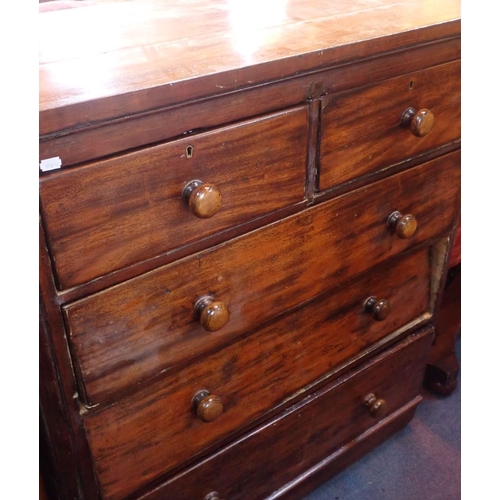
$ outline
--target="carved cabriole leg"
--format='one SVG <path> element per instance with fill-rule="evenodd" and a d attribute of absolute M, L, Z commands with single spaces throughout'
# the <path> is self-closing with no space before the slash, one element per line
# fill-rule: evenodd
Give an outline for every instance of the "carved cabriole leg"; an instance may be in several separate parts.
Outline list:
<path fill-rule="evenodd" d="M 442 395 L 448 395 L 456 389 L 459 366 L 455 351 L 455 345 L 461 322 L 461 265 L 459 264 L 449 269 L 436 328 L 436 339 L 431 351 L 424 382 L 425 388 Z"/>

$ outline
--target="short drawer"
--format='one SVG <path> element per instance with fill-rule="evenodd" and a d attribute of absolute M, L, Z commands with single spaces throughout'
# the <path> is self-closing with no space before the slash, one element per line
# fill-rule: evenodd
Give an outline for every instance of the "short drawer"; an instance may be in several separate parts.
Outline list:
<path fill-rule="evenodd" d="M 197 241 L 215 233 L 304 200 L 308 117 L 307 107 L 298 107 L 286 111 L 199 134 L 111 159 L 54 173 L 40 179 L 41 209 L 60 288 L 65 289 L 84 283 L 122 268 Z"/>
<path fill-rule="evenodd" d="M 63 307 L 74 363 L 79 376 L 83 396 L 90 405 L 116 400 L 119 393 L 139 389 L 138 384 L 156 376 L 177 370 L 182 365 L 233 341 L 239 336 L 280 314 L 406 250 L 451 230 L 459 203 L 460 155 L 454 153 L 304 211 L 281 221 Z M 386 223 L 398 209 L 404 215 L 411 214 L 418 223 L 416 232 L 408 238 L 398 236 Z M 215 302 L 208 312 L 228 321 L 213 326 L 201 324 L 197 316 L 196 305 L 203 296 L 212 298 Z"/>
<path fill-rule="evenodd" d="M 320 169 L 320 190 L 325 190 L 378 170 L 460 138 L 461 132 L 461 67 L 460 60 L 402 76 L 355 90 L 322 97 Z M 403 113 L 412 107 L 415 111 L 413 124 L 421 123 L 412 133 L 412 128 L 403 127 L 401 121 Z M 429 133 L 430 114 L 422 110 L 430 111 L 435 119 Z"/>
<path fill-rule="evenodd" d="M 98 472 L 105 491 L 128 487 L 136 487 L 200 453 L 205 448 L 278 406 L 315 381 L 362 357 L 387 341 L 386 337 L 411 322 L 429 320 L 429 285 L 431 272 L 430 249 L 425 248 L 392 260 L 371 273 L 344 286 L 339 286 L 308 304 L 272 323 L 250 336 L 188 367 L 177 374 L 151 386 L 148 390 L 118 403 L 108 409 L 86 419 L 86 425 Z M 376 296 L 392 309 L 387 317 L 378 317 L 365 306 L 367 299 Z M 192 405 L 193 397 L 202 391 L 208 393 L 198 416 Z"/>

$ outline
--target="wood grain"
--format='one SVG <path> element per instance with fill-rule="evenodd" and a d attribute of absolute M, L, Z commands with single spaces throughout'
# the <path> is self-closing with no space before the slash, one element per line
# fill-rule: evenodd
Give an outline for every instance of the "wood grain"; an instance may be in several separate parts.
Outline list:
<path fill-rule="evenodd" d="M 429 43 L 368 58 L 355 64 L 348 64 L 333 68 L 327 67 L 308 75 L 301 73 L 284 81 L 270 81 L 244 89 L 214 96 L 201 97 L 195 102 L 177 104 L 116 119 L 70 130 L 60 130 L 55 133 L 40 137 L 39 160 L 57 156 L 61 158 L 63 168 L 134 148 L 181 136 L 193 129 L 200 130 L 218 127 L 227 123 L 281 110 L 321 96 L 347 90 L 458 59 L 461 53 L 461 40 L 459 36 L 451 39 L 437 40 Z"/>
<path fill-rule="evenodd" d="M 461 100 L 460 96 L 461 68 L 460 60 L 451 63 L 413 73 L 360 89 L 328 96 L 322 99 L 320 171 L 320 190 L 324 190 L 351 180 L 357 177 L 388 167 L 392 164 L 460 138 L 461 128 Z M 409 107 L 430 109 L 435 117 L 434 127 L 426 137 L 416 137 L 409 131 L 400 126 L 401 115 Z"/>
<path fill-rule="evenodd" d="M 107 274 L 113 271 L 203 239 L 208 236 L 300 201 L 304 199 L 307 161 L 306 142 L 308 123 L 307 107 L 304 106 L 178 140 L 173 142 L 42 178 L 40 184 L 41 206 L 53 260 L 61 288 L 68 288 Z M 192 214 L 182 195 L 184 187 L 193 179 L 215 184 L 222 194 L 222 206 L 218 213 L 209 219 L 199 219 Z M 192 158 L 187 158 L 186 150 L 189 146 L 193 148 Z"/>
<path fill-rule="evenodd" d="M 268 497 L 288 482 L 299 478 L 301 474 L 373 426 L 379 419 L 373 419 L 363 404 L 364 397 L 371 392 L 383 394 L 390 414 L 418 396 L 422 382 L 425 360 L 432 338 L 428 329 L 417 335 L 409 337 L 392 349 L 351 373 L 307 398 L 266 424 L 243 437 L 214 455 L 168 481 L 156 490 L 143 496 L 140 500 L 159 500 L 165 498 L 174 498 L 178 500 L 190 500 L 194 498 L 202 498 L 210 491 L 218 491 L 222 497 L 238 500 L 260 500 Z M 223 470 L 224 474 L 216 473 Z"/>
<path fill-rule="evenodd" d="M 225 92 L 310 70 L 440 38 L 460 33 L 460 1 L 444 0 L 437 4 L 431 0 L 380 0 L 370 2 L 366 0 L 312 3 L 299 0 L 257 6 L 253 1 L 217 2 L 169 0 L 142 0 L 97 5 L 40 14 L 40 32 L 45 35 L 40 41 L 40 134 L 47 134 L 61 129 L 81 126 L 207 95 Z M 88 37 L 88 27 L 92 26 L 92 38 Z"/>
<path fill-rule="evenodd" d="M 246 331 L 337 284 L 362 273 L 386 259 L 451 229 L 459 200 L 460 157 L 457 152 L 327 202 L 254 232 L 154 271 L 64 307 L 75 364 L 80 371 L 88 403 L 95 404 L 115 398 L 114 393 L 123 391 L 153 376 L 175 369 L 178 365 L 232 340 Z M 198 322 L 193 307 L 198 298 L 207 294 L 213 295 L 225 303 L 231 315 L 226 326 L 217 332 L 207 333 Z M 413 238 L 401 241 L 386 228 L 386 219 L 396 208 L 413 213 L 419 221 L 419 228 Z"/>
<path fill-rule="evenodd" d="M 41 4 L 39 19 L 39 160 L 60 157 L 62 169 L 40 173 L 40 233 L 41 445 L 47 492 L 63 500 L 190 500 L 216 497 L 227 500 L 296 499 L 407 423 L 416 408 L 460 205 L 460 84 L 461 29 L 459 0 L 317 0 L 89 0 Z M 394 118 L 408 108 L 430 109 L 436 119 L 429 134 L 419 139 L 400 129 Z M 211 186 L 212 204 L 193 215 L 181 195 L 186 184 L 195 179 Z M 416 216 L 416 232 L 403 241 L 388 228 L 387 217 L 395 211 Z M 203 296 L 224 313 L 217 324 L 197 316 L 196 305 Z M 390 412 L 386 418 L 363 404 L 370 393 L 375 406 Z M 379 308 L 374 317 L 365 307 L 370 296 Z M 200 313 L 210 315 L 216 310 L 205 307 Z"/>
<path fill-rule="evenodd" d="M 376 343 L 429 311 L 429 250 L 425 248 L 417 252 L 389 262 L 372 273 L 346 286 L 338 286 L 315 301 L 244 339 L 210 356 L 205 356 L 176 375 L 150 386 L 147 390 L 114 405 L 108 409 L 87 417 L 86 424 L 104 484 L 121 482 L 124 477 L 129 484 L 132 478 L 152 477 L 177 465 L 274 408 L 344 363 L 356 361 Z M 198 420 L 190 405 L 193 395 L 204 389 L 222 399 L 224 411 L 213 424 L 208 425 Z M 394 311 L 384 323 L 376 322 L 364 309 L 364 302 L 371 293 L 384 293 L 391 301 Z"/>

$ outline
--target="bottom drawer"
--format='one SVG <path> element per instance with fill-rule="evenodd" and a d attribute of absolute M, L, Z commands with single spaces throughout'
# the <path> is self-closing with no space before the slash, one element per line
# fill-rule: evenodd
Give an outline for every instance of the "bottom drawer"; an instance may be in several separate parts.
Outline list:
<path fill-rule="evenodd" d="M 383 418 L 395 414 L 419 395 L 432 338 L 433 329 L 429 326 L 404 339 L 391 349 L 384 352 L 293 406 L 267 423 L 143 496 L 140 500 L 203 500 L 208 499 L 245 500 L 282 497 L 275 492 L 312 468 L 369 429 L 378 430 L 377 425 Z M 387 428 L 379 426 L 381 435 L 387 436 Z M 374 436 L 370 434 L 370 440 L 374 442 Z"/>

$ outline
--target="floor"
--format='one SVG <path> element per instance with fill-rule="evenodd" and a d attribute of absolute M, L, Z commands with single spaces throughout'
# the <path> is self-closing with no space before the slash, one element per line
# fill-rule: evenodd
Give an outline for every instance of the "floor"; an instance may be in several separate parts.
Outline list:
<path fill-rule="evenodd" d="M 308 495 L 305 500 L 460 500 L 461 496 L 461 386 L 459 373 L 457 389 L 450 395 L 445 397 L 435 395 L 425 390 L 421 391 L 424 399 L 417 409 L 415 416 L 408 426 L 347 469 Z M 460 338 L 457 342 L 457 356 L 460 363 Z"/>

